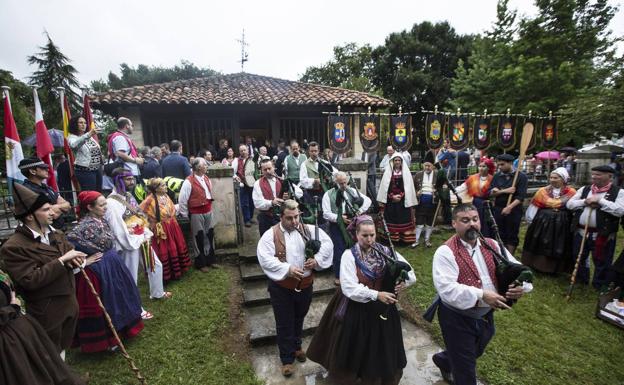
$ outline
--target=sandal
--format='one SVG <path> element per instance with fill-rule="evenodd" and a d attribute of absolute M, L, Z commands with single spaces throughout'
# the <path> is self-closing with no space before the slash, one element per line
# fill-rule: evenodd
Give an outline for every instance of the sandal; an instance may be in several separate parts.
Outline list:
<path fill-rule="evenodd" d="M 151 312 L 144 310 L 141 315 L 141 318 L 144 320 L 149 320 L 153 318 L 154 318 L 154 316 Z"/>

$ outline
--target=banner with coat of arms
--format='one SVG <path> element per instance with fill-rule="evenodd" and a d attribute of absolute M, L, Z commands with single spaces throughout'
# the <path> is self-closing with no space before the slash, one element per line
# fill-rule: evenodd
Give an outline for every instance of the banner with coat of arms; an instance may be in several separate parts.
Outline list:
<path fill-rule="evenodd" d="M 410 116 L 406 114 L 402 114 L 398 115 L 390 115 L 390 130 L 389 134 L 391 141 L 391 145 L 399 151 L 404 151 L 408 150 L 411 146 L 412 139 L 411 136 Z"/>
<path fill-rule="evenodd" d="M 478 115 L 475 120 L 473 131 L 473 143 L 476 148 L 480 150 L 485 150 L 490 146 L 492 142 L 491 138 L 492 134 L 492 121 L 491 116 L 487 115 Z"/>
<path fill-rule="evenodd" d="M 360 141 L 364 151 L 370 153 L 378 151 L 380 147 L 380 133 L 381 135 L 380 119 L 379 115 L 371 114 L 360 114 Z"/>
<path fill-rule="evenodd" d="M 446 116 L 442 113 L 431 113 L 427 115 L 425 122 L 426 136 L 427 145 L 431 149 L 437 149 L 441 147 L 443 143 L 443 137 L 445 126 Z"/>
<path fill-rule="evenodd" d="M 336 153 L 343 154 L 350 150 L 351 144 L 351 124 L 349 116 L 341 115 L 329 115 L 328 120 L 328 133 L 330 148 Z"/>
<path fill-rule="evenodd" d="M 463 150 L 468 146 L 469 142 L 469 116 L 465 114 L 457 115 L 459 114 L 452 114 L 449 118 L 449 127 L 448 134 L 449 144 L 452 149 L 457 150 Z"/>
<path fill-rule="evenodd" d="M 510 150 L 515 147 L 516 133 L 516 124 L 517 120 L 515 116 L 509 115 L 503 115 L 499 117 L 498 132 L 498 141 L 501 146 L 504 150 Z"/>
<path fill-rule="evenodd" d="M 550 150 L 554 149 L 557 144 L 558 140 L 558 132 L 557 121 L 556 117 L 549 117 L 543 119 L 542 123 L 541 132 L 541 138 L 542 144 L 545 149 Z"/>

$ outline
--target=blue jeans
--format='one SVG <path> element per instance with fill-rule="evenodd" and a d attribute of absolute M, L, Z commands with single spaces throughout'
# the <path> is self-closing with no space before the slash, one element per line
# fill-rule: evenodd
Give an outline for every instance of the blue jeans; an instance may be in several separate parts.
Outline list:
<path fill-rule="evenodd" d="M 87 171 L 89 170 L 74 169 L 75 175 L 80 185 L 81 191 L 95 191 L 102 192 L 102 170 Z"/>
<path fill-rule="evenodd" d="M 333 244 L 333 270 L 336 278 L 338 279 L 340 275 L 340 269 L 341 259 L 342 255 L 346 249 L 346 244 L 343 236 L 339 226 L 337 223 L 329 222 L 329 235 L 332 240 Z"/>
<path fill-rule="evenodd" d="M 250 222 L 253 216 L 254 206 L 252 196 L 253 188 L 246 186 L 240 187 L 240 201 L 244 224 Z"/>

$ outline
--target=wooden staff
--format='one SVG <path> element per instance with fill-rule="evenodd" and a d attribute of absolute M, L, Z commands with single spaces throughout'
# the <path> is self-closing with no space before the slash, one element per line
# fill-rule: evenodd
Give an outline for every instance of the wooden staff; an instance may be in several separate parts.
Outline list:
<path fill-rule="evenodd" d="M 591 216 L 593 211 L 593 207 L 590 207 L 587 218 L 587 221 L 584 228 L 583 236 L 578 254 L 576 260 L 574 269 L 571 277 L 571 281 L 566 294 L 566 301 L 569 301 L 571 299 L 571 295 L 575 284 L 576 278 L 580 264 L 582 254 L 583 254 L 585 242 L 588 234 L 588 229 Z"/>
<path fill-rule="evenodd" d="M 530 122 L 528 122 L 524 125 L 521 139 L 520 150 L 520 154 L 518 160 L 518 166 L 515 173 L 511 187 L 515 187 L 522 164 L 526 156 L 526 152 L 530 144 L 531 140 L 534 130 L 534 125 Z M 513 196 L 513 194 L 509 194 L 507 205 L 511 204 Z"/>
<path fill-rule="evenodd" d="M 85 279 L 92 293 L 95 297 L 99 306 L 103 312 L 104 315 L 107 322 L 107 324 L 119 346 L 122 356 L 127 360 L 130 367 L 133 372 L 134 372 L 137 379 L 141 385 L 147 385 L 147 381 L 140 371 L 131 357 L 127 352 L 116 330 L 108 313 L 103 304 L 99 295 L 94 287 L 92 282 L 84 269 L 85 268 L 80 267 L 80 270 L 84 279 Z"/>
<path fill-rule="evenodd" d="M 438 197 L 438 202 L 436 208 L 433 218 L 431 226 L 431 228 L 433 228 L 435 224 L 437 217 L 438 216 L 441 205 L 441 201 Z"/>

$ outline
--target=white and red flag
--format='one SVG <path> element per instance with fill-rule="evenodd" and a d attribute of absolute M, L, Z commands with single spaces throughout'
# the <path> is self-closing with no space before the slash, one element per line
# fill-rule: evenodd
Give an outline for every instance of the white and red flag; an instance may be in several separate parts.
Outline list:
<path fill-rule="evenodd" d="M 36 144 L 37 156 L 43 160 L 49 167 L 49 176 L 47 180 L 47 185 L 57 192 L 58 188 L 52 164 L 51 154 L 55 151 L 51 141 L 47 128 L 43 119 L 43 115 L 36 88 L 33 89 L 33 94 L 35 106 L 35 122 Z"/>
<path fill-rule="evenodd" d="M 5 141 L 6 163 L 7 183 L 11 192 L 13 183 L 15 181 L 21 182 L 25 179 L 18 166 L 20 162 L 24 157 L 19 135 L 13 116 L 11 106 L 9 94 L 9 87 L 2 87 L 3 92 L 4 114 L 4 133 Z"/>

